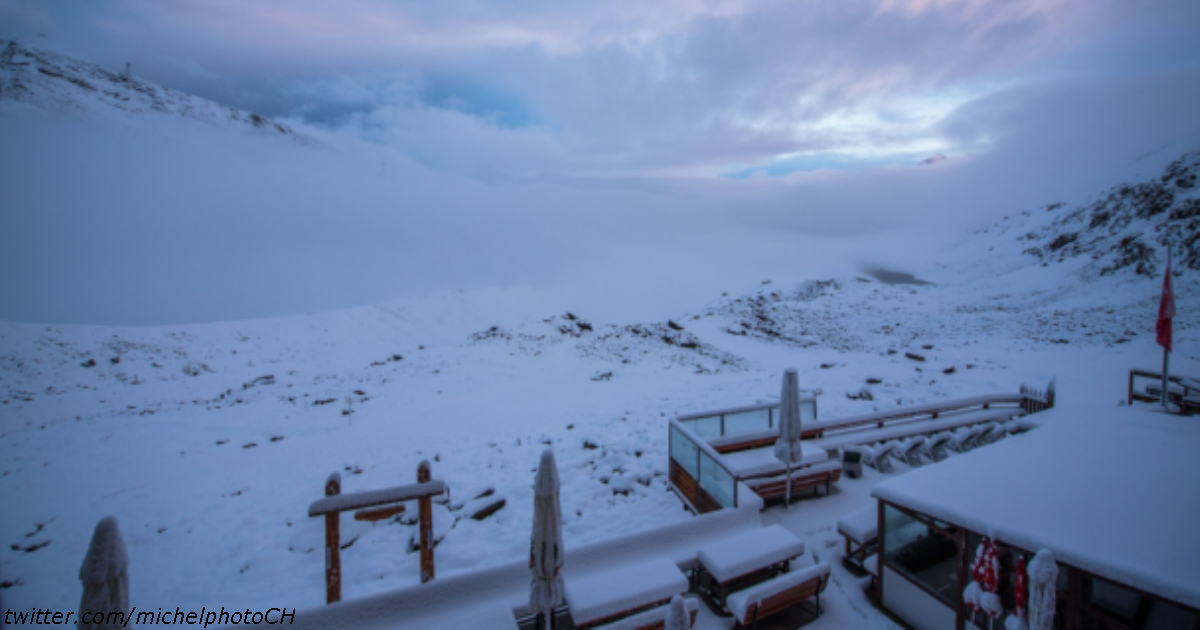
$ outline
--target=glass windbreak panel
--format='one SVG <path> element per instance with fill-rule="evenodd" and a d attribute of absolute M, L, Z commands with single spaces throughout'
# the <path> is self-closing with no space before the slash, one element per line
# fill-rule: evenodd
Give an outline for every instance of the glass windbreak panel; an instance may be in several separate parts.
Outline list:
<path fill-rule="evenodd" d="M 1132 622 L 1138 611 L 1142 596 L 1138 593 L 1114 583 L 1097 578 L 1090 578 L 1090 603 L 1094 606 L 1104 610 L 1128 622 Z"/>
<path fill-rule="evenodd" d="M 887 505 L 885 509 L 885 559 L 887 564 L 910 579 L 926 587 L 949 607 L 956 598 L 957 559 L 957 547 L 954 541 L 907 514 Z"/>
<path fill-rule="evenodd" d="M 1143 630 L 1170 630 L 1179 628 L 1192 629 L 1197 627 L 1197 617 L 1196 613 L 1161 600 L 1155 599 L 1152 603 Z"/>
<path fill-rule="evenodd" d="M 693 478 L 698 478 L 698 459 L 699 447 L 675 427 L 671 427 L 670 440 L 670 457 L 675 461 Z"/>
<path fill-rule="evenodd" d="M 700 457 L 700 485 L 719 502 L 726 507 L 734 507 L 734 487 L 735 481 L 733 477 L 713 460 L 708 454 L 701 452 Z"/>
<path fill-rule="evenodd" d="M 815 421 L 817 416 L 816 407 L 816 402 L 815 397 L 811 399 L 801 399 L 800 404 L 801 423 L 807 423 Z"/>
<path fill-rule="evenodd" d="M 725 435 L 736 435 L 767 431 L 771 429 L 769 408 L 755 410 L 725 415 Z"/>
<path fill-rule="evenodd" d="M 711 438 L 721 436 L 721 420 L 720 416 L 711 416 L 684 421 L 687 428 L 702 438 Z"/>

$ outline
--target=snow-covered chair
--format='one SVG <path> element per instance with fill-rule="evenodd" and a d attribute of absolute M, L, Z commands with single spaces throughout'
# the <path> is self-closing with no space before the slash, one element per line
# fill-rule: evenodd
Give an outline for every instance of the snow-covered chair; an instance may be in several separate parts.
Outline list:
<path fill-rule="evenodd" d="M 943 431 L 936 434 L 925 441 L 921 448 L 923 455 L 932 461 L 937 462 L 944 460 L 948 457 L 947 448 L 947 443 L 952 437 L 952 433 Z"/>
<path fill-rule="evenodd" d="M 977 443 L 982 444 L 991 444 L 998 441 L 1007 435 L 1007 431 L 1002 427 L 1000 423 L 994 422 L 990 422 L 984 425 L 984 429 L 977 439 Z"/>
<path fill-rule="evenodd" d="M 954 451 L 961 453 L 965 452 L 974 447 L 974 439 L 977 435 L 979 431 L 979 426 L 973 426 L 969 427 L 961 427 L 953 431 L 951 438 L 946 444 L 947 447 Z"/>
<path fill-rule="evenodd" d="M 918 466 L 922 463 L 920 449 L 927 439 L 926 437 L 918 435 L 899 441 L 897 448 L 892 451 L 892 456 L 906 463 L 910 466 Z"/>
<path fill-rule="evenodd" d="M 978 426 L 978 431 L 976 435 L 973 439 L 973 444 L 975 447 L 987 445 L 991 443 L 991 430 L 995 423 L 985 423 Z"/>
<path fill-rule="evenodd" d="M 865 463 L 870 466 L 883 473 L 887 473 L 892 471 L 892 467 L 889 456 L 891 452 L 897 445 L 893 442 L 884 442 L 864 450 L 867 456 Z"/>

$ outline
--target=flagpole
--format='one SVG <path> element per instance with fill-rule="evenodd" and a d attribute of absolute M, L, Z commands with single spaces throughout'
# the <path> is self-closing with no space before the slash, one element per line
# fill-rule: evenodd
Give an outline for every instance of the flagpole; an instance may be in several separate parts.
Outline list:
<path fill-rule="evenodd" d="M 1165 409 L 1169 409 L 1168 404 L 1168 379 L 1169 357 L 1169 351 L 1164 348 L 1163 353 L 1163 369 L 1162 392 L 1162 405 Z"/>

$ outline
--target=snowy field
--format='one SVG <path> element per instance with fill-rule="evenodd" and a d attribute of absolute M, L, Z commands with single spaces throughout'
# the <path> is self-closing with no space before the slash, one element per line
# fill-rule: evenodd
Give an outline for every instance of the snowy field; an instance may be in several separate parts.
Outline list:
<path fill-rule="evenodd" d="M 618 326 L 590 320 L 582 311 L 498 328 L 496 310 L 515 298 L 504 292 L 467 293 L 315 315 L 220 324 L 135 328 L 0 325 L 2 393 L 2 493 L 10 507 L 0 519 L 6 606 L 71 609 L 78 604 L 77 572 L 94 524 L 106 514 L 118 516 L 131 554 L 132 600 L 138 606 L 243 607 L 280 602 L 303 608 L 323 603 L 323 523 L 304 514 L 330 472 L 340 471 L 346 493 L 411 482 L 420 459 L 431 458 L 435 477 L 448 481 L 457 502 L 493 485 L 508 505 L 478 523 L 449 510 L 439 515 L 454 520 L 436 553 L 439 576 L 514 560 L 527 554 L 533 468 L 545 444 L 556 449 L 563 482 L 564 530 L 568 547 L 690 517 L 665 483 L 667 416 L 776 397 L 783 368 L 797 366 L 804 388 L 821 388 L 819 416 L 825 418 L 984 392 L 1015 392 L 1022 382 L 1041 387 L 1057 376 L 1060 406 L 1091 400 L 1123 401 L 1126 370 L 1159 365 L 1152 333 L 1158 283 L 1128 279 L 1092 285 L 1031 284 L 1032 272 L 989 277 L 937 268 L 920 273 L 935 285 L 888 285 L 858 277 L 789 287 L 768 285 L 713 301 L 665 322 Z M 350 599 L 417 582 L 417 555 L 408 548 L 416 526 L 393 521 L 368 524 L 343 518 L 344 598 Z M 861 480 L 843 479 L 835 495 L 764 513 L 803 537 L 812 553 L 837 557 L 836 518 L 866 504 L 874 473 Z M 862 611 L 855 580 L 837 567 L 823 627 L 840 627 Z M 1177 370 L 1197 373 L 1194 317 L 1177 321 Z M 1190 282 L 1181 282 L 1179 313 L 1197 312 Z M 924 363 L 905 358 L 905 351 L 924 355 Z M 866 389 L 873 400 L 851 400 Z"/>

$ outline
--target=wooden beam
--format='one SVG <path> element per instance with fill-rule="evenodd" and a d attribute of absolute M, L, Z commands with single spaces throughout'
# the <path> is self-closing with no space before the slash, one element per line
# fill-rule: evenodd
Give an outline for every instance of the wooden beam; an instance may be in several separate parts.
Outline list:
<path fill-rule="evenodd" d="M 426 494 L 418 498 L 420 546 L 420 564 L 421 582 L 426 583 L 435 578 L 435 570 L 433 550 L 431 495 Z M 429 484 L 431 477 L 430 464 L 428 460 L 422 460 L 418 466 L 417 475 L 418 485 Z"/>
<path fill-rule="evenodd" d="M 341 600 L 340 565 L 340 555 L 339 512 L 325 513 L 326 573 L 327 591 L 327 605 Z M 336 472 L 330 475 L 325 486 L 325 495 L 330 498 L 340 494 L 340 475 Z"/>
<path fill-rule="evenodd" d="M 308 514 L 313 517 L 334 512 L 353 510 L 406 501 L 442 494 L 447 490 L 443 480 L 428 480 L 420 483 L 392 487 L 378 490 L 329 496 L 313 502 L 309 507 Z"/>
<path fill-rule="evenodd" d="M 405 505 L 401 505 L 387 506 L 365 509 L 355 512 L 354 517 L 355 521 L 377 521 L 389 518 L 406 511 Z"/>

